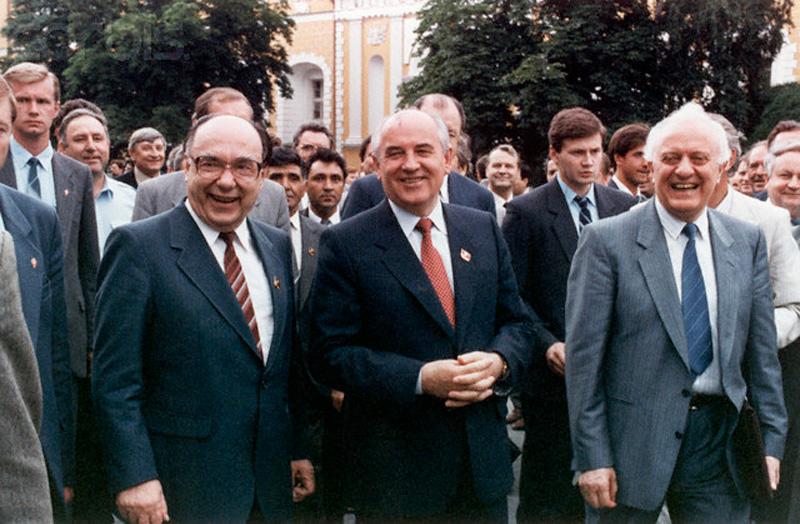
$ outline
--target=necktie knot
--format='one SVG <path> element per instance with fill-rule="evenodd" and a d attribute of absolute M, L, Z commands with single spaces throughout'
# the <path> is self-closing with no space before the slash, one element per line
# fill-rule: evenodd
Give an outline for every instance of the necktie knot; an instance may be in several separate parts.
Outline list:
<path fill-rule="evenodd" d="M 37 157 L 33 156 L 27 161 L 26 165 L 30 167 L 37 167 L 41 164 L 40 163 Z"/>
<path fill-rule="evenodd" d="M 586 209 L 589 203 L 589 201 L 588 197 L 584 197 L 579 195 L 576 195 L 574 199 L 577 204 L 583 209 Z"/>
<path fill-rule="evenodd" d="M 225 243 L 227 248 L 232 248 L 233 244 L 237 237 L 236 232 L 230 231 L 232 232 L 221 232 L 219 236 Z"/>
<path fill-rule="evenodd" d="M 431 218 L 421 218 L 415 227 L 415 229 L 419 230 L 424 236 L 429 235 L 433 224 Z"/>
<path fill-rule="evenodd" d="M 683 227 L 682 233 L 687 236 L 690 242 L 694 240 L 696 236 L 698 229 L 697 225 L 693 223 L 688 223 Z"/>

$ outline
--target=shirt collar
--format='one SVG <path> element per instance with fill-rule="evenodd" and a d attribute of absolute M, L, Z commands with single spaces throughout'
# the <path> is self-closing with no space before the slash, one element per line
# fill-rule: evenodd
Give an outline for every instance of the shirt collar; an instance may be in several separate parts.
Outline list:
<path fill-rule="evenodd" d="M 290 216 L 289 221 L 292 228 L 299 231 L 300 229 L 300 215 L 299 211 L 297 211 L 292 215 Z M 311 212 L 310 209 L 309 212 Z"/>
<path fill-rule="evenodd" d="M 439 191 L 439 193 L 442 202 L 449 203 L 450 199 L 448 187 L 448 182 L 450 174 L 449 173 L 445 173 L 442 184 Z M 462 176 L 461 174 L 456 176 Z"/>
<path fill-rule="evenodd" d="M 560 187 L 568 202 L 573 202 L 575 198 L 578 194 L 571 188 L 567 184 L 563 182 L 559 173 L 556 178 Z M 592 183 L 589 190 L 583 198 L 587 198 L 590 203 L 596 207 L 595 195 L 594 188 L 594 184 Z"/>
<path fill-rule="evenodd" d="M 726 214 L 730 214 L 731 208 L 733 204 L 733 192 L 735 191 L 733 188 L 729 187 L 727 192 L 725 196 L 722 200 L 716 207 L 717 210 L 721 212 Z"/>
<path fill-rule="evenodd" d="M 421 217 L 407 211 L 395 204 L 392 200 L 388 199 L 389 204 L 405 236 L 410 237 Z M 446 235 L 447 231 L 441 200 L 437 198 L 436 204 L 431 213 L 427 216 L 432 222 L 434 227 Z"/>
<path fill-rule="evenodd" d="M 636 196 L 639 194 L 638 189 L 636 194 L 632 193 L 626 185 L 622 181 L 617 174 L 612 175 L 612 179 L 615 183 L 617 185 L 617 189 L 626 193 L 632 196 Z"/>
<path fill-rule="evenodd" d="M 219 239 L 220 232 L 214 229 L 202 220 L 196 213 L 188 199 L 184 202 L 188 212 L 199 228 L 208 245 L 211 246 Z M 244 250 L 249 252 L 250 246 L 250 234 L 246 218 L 234 231 L 237 237 L 237 241 Z"/>
<path fill-rule="evenodd" d="M 667 211 L 660 202 L 656 195 L 655 200 L 656 210 L 663 228 L 673 239 L 678 239 L 682 233 L 684 226 L 688 223 L 676 218 Z M 701 239 L 705 240 L 709 238 L 709 225 L 707 208 L 704 208 L 701 214 L 694 222 L 697 227 Z"/>
<path fill-rule="evenodd" d="M 15 140 L 13 134 L 10 139 L 10 148 L 12 156 L 14 160 L 15 168 L 25 168 L 30 158 L 34 156 L 31 153 Z M 42 168 L 49 172 L 54 152 L 54 151 L 49 141 L 47 146 L 40 154 L 36 156 L 40 162 Z"/>

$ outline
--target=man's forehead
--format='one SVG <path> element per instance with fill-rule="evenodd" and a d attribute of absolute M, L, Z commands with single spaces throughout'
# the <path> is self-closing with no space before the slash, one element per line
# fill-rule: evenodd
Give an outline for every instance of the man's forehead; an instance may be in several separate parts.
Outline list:
<path fill-rule="evenodd" d="M 317 160 L 309 167 L 309 174 L 328 174 L 335 175 L 333 174 L 343 175 L 341 167 L 338 163 L 334 162 L 325 162 Z"/>
<path fill-rule="evenodd" d="M 323 142 L 329 143 L 329 140 L 326 134 L 322 132 L 316 131 L 307 130 L 301 134 L 299 142 Z"/>
<path fill-rule="evenodd" d="M 85 115 L 76 118 L 67 124 L 67 134 L 75 134 L 81 132 L 104 132 L 103 125 L 95 118 L 89 115 Z"/>
<path fill-rule="evenodd" d="M 800 151 L 788 151 L 782 154 L 781 154 L 775 158 L 774 166 L 775 170 L 780 169 L 786 171 L 790 171 L 794 173 L 800 172 Z"/>
<path fill-rule="evenodd" d="M 272 174 L 273 173 L 279 174 L 284 173 L 297 173 L 297 174 L 301 173 L 301 167 L 295 164 L 285 164 L 287 165 L 275 166 L 268 166 L 268 173 Z"/>
<path fill-rule="evenodd" d="M 668 133 L 664 137 L 659 146 L 659 152 L 672 151 L 701 151 L 709 153 L 715 151 L 717 144 L 714 136 L 713 131 L 701 125 L 697 127 L 691 127 L 687 124 L 677 125 Z"/>

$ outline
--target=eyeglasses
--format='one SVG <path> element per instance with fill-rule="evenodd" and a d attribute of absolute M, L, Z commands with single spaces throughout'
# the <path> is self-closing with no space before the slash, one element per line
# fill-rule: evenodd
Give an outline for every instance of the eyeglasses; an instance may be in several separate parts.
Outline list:
<path fill-rule="evenodd" d="M 231 173 L 238 179 L 249 181 L 253 181 L 258 178 L 262 166 L 261 163 L 249 158 L 239 158 L 230 163 L 227 163 L 218 158 L 211 156 L 200 156 L 191 159 L 196 168 L 198 175 L 205 178 L 212 179 L 221 177 L 226 169 L 230 169 Z"/>

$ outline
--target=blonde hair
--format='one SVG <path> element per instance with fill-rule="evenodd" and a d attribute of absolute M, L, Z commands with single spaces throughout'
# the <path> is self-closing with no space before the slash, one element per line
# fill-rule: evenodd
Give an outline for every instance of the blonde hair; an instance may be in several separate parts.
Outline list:
<path fill-rule="evenodd" d="M 50 72 L 45 65 L 29 62 L 22 62 L 11 67 L 3 74 L 3 78 L 12 86 L 16 84 L 26 84 L 38 82 L 48 78 L 52 79 L 54 90 L 54 102 L 60 102 L 60 83 L 56 75 Z"/>
<path fill-rule="evenodd" d="M 12 123 L 16 118 L 17 111 L 16 106 L 16 101 L 14 97 L 13 92 L 10 86 L 6 80 L 0 75 L 0 101 L 4 100 L 8 100 L 11 108 L 11 115 Z"/>

